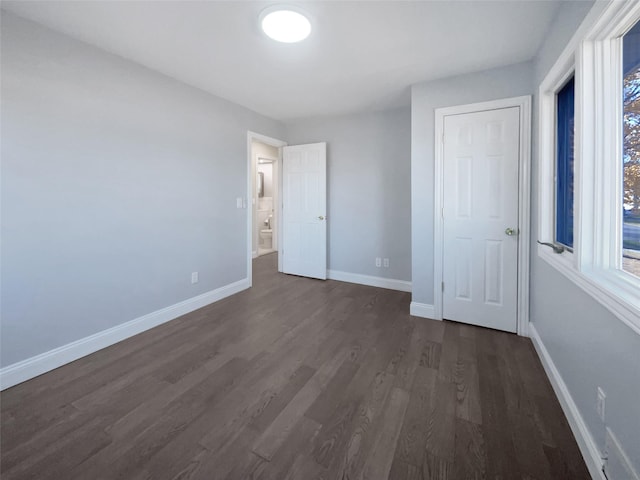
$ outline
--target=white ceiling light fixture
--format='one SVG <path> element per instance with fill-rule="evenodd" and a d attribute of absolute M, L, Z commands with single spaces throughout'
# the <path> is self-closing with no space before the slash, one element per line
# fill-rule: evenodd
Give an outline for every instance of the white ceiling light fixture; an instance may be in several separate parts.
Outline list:
<path fill-rule="evenodd" d="M 283 5 L 269 7 L 262 11 L 259 18 L 261 27 L 264 33 L 270 38 L 279 42 L 288 43 L 294 43 L 299 42 L 308 37 L 311 32 L 311 23 L 307 15 L 294 7 Z"/>

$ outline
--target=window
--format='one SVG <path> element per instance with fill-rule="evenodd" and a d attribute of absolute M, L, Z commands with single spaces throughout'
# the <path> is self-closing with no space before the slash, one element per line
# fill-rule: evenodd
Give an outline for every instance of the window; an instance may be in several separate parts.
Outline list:
<path fill-rule="evenodd" d="M 573 248 L 573 232 L 574 216 L 573 212 L 574 192 L 574 99 L 575 81 L 573 75 L 566 84 L 561 88 L 556 97 L 556 194 L 555 201 L 556 207 L 555 242 L 570 248 Z"/>
<path fill-rule="evenodd" d="M 623 60 L 622 64 L 623 82 L 623 147 L 622 151 L 623 169 L 623 196 L 622 200 L 623 220 L 623 250 L 622 269 L 640 278 L 640 23 L 636 23 L 634 27 L 623 36 Z"/>
<path fill-rule="evenodd" d="M 569 44 L 540 86 L 539 99 L 539 194 L 538 255 L 598 301 L 640 335 L 640 2 L 596 2 Z"/>

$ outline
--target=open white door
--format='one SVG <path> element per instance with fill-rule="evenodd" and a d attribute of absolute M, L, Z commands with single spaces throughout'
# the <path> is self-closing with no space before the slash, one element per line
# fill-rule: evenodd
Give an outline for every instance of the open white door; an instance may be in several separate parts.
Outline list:
<path fill-rule="evenodd" d="M 517 330 L 518 274 L 518 230 L 520 113 L 518 107 L 444 116 L 443 275 L 443 318 L 513 332 Z"/>
<path fill-rule="evenodd" d="M 282 269 L 285 273 L 321 279 L 326 279 L 326 143 L 311 144 L 283 147 L 282 222 Z"/>

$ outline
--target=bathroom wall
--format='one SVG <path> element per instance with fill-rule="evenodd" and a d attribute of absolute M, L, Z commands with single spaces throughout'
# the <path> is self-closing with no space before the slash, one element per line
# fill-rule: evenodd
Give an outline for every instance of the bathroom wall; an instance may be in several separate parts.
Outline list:
<path fill-rule="evenodd" d="M 273 184 L 274 180 L 273 175 L 273 165 L 269 163 L 263 164 L 259 163 L 257 168 L 258 172 L 262 172 L 264 177 L 264 188 L 263 197 L 273 197 Z"/>
<path fill-rule="evenodd" d="M 263 197 L 258 197 L 257 208 L 257 224 L 256 226 L 258 231 L 269 228 L 273 230 L 271 238 L 270 245 L 265 245 L 265 240 L 259 236 L 258 242 L 260 248 L 264 248 L 273 249 L 277 248 L 276 237 L 273 233 L 277 230 L 275 205 L 274 200 L 274 192 L 275 188 L 274 181 L 274 167 L 272 163 L 262 164 L 258 163 L 257 168 L 258 172 L 263 174 Z M 264 223 L 270 218 L 269 225 Z"/>
<path fill-rule="evenodd" d="M 279 149 L 275 147 L 254 140 L 251 145 L 252 153 L 252 164 L 253 192 L 252 204 L 253 206 L 253 220 L 252 251 L 254 256 L 257 255 L 257 251 L 259 242 L 259 230 L 264 227 L 258 218 L 258 210 L 261 202 L 257 194 L 257 184 L 258 158 L 261 157 L 272 159 L 279 159 Z M 264 205 L 264 200 L 262 202 Z"/>

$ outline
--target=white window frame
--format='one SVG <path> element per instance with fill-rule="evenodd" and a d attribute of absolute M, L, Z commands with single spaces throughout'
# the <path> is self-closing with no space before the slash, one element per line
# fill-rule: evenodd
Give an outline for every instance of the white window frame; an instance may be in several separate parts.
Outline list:
<path fill-rule="evenodd" d="M 540 86 L 539 93 L 540 102 L 538 119 L 539 125 L 540 147 L 539 177 L 538 182 L 540 187 L 538 236 L 541 242 L 555 244 L 556 202 L 556 165 L 557 147 L 556 143 L 557 121 L 557 94 L 575 72 L 575 64 L 573 50 L 563 53 Z M 567 248 L 560 254 L 556 254 L 548 247 L 538 245 L 538 254 L 546 260 L 565 269 L 575 266 L 574 253 Z M 577 241 L 574 227 L 574 251 Z M 576 164 L 576 152 L 574 146 L 574 167 Z M 578 102 L 575 103 L 577 119 Z M 576 177 L 574 171 L 574 191 Z"/>
<path fill-rule="evenodd" d="M 555 178 L 556 94 L 575 69 L 576 94 L 575 102 L 574 191 L 574 250 L 556 254 L 546 246 L 538 245 L 538 255 L 596 299 L 640 335 L 640 279 L 622 270 L 621 266 L 622 232 L 622 147 L 621 143 L 622 113 L 622 97 L 622 37 L 640 18 L 640 2 L 605 2 L 596 4 L 556 63 L 540 86 L 539 125 L 540 138 L 539 201 L 539 240 L 553 243 L 555 222 Z"/>

